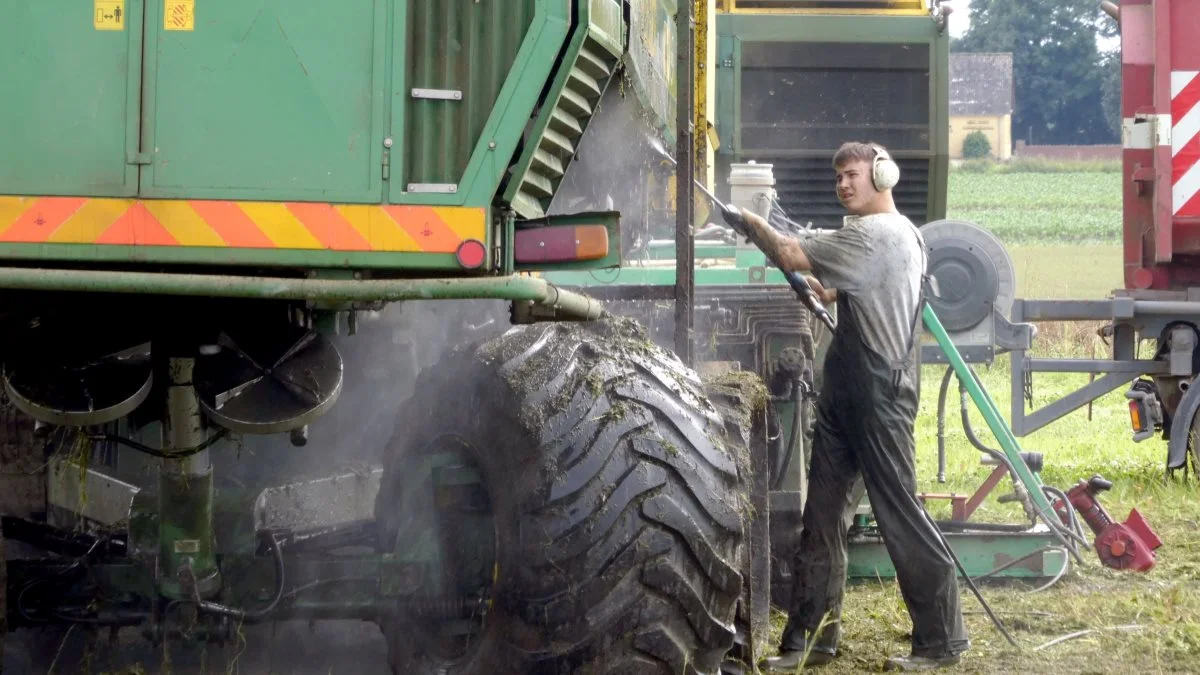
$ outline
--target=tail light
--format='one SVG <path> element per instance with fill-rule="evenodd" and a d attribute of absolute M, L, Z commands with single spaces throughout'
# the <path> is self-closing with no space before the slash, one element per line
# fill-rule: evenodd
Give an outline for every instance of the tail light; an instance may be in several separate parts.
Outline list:
<path fill-rule="evenodd" d="M 1159 400 L 1157 390 L 1153 382 L 1148 380 L 1137 380 L 1125 394 L 1128 401 L 1131 427 L 1133 432 L 1133 439 L 1136 443 L 1152 437 L 1158 431 L 1162 429 L 1163 419 L 1161 404 Z"/>

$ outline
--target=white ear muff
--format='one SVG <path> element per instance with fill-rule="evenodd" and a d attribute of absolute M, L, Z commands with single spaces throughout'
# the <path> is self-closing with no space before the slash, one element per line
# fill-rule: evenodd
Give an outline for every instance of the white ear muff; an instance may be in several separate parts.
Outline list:
<path fill-rule="evenodd" d="M 881 192 L 894 188 L 900 179 L 900 170 L 897 164 L 883 148 L 875 146 L 875 156 L 873 162 L 873 183 L 876 189 Z"/>

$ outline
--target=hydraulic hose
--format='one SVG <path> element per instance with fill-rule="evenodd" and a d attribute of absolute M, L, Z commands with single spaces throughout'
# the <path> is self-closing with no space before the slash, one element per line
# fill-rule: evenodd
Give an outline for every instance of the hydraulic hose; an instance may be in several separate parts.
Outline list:
<path fill-rule="evenodd" d="M 946 447 L 945 440 L 946 414 L 946 406 L 950 381 L 954 373 L 952 366 L 948 366 L 942 378 L 939 391 L 937 413 L 937 454 L 938 462 L 937 479 L 938 483 L 946 483 Z"/>
<path fill-rule="evenodd" d="M 273 532 L 266 532 L 264 536 L 272 554 L 276 576 L 275 593 L 270 603 L 261 609 L 253 610 L 248 610 L 233 608 L 216 603 L 200 600 L 198 593 L 194 597 L 195 602 L 201 610 L 230 617 L 238 620 L 253 622 L 266 618 L 273 612 L 284 595 L 285 581 L 285 567 L 281 547 Z"/>
<path fill-rule="evenodd" d="M 1085 547 L 1089 546 L 1087 540 L 1079 534 L 1079 529 L 1072 510 L 1064 495 L 1054 487 L 1042 485 L 1043 492 L 1056 493 L 1068 506 L 1067 510 L 1070 526 L 1064 526 L 1055 514 L 1041 514 L 1041 518 L 1057 537 L 1068 552 L 1082 564 L 1082 557 L 1079 552 L 1077 543 L 1082 543 Z M 979 451 L 990 456 L 1008 468 L 1010 475 L 1016 476 L 1014 468 L 1004 453 L 986 445 L 980 440 L 974 431 L 970 421 L 969 413 L 968 398 L 964 383 L 959 381 L 961 423 L 968 441 Z M 969 368 L 971 375 L 979 384 L 979 379 L 973 368 Z"/>
<path fill-rule="evenodd" d="M 916 499 L 915 496 L 910 495 L 919 510 L 932 528 L 943 547 L 954 563 L 958 571 L 987 614 L 993 624 L 1011 645 L 1019 649 L 1020 647 L 999 618 L 993 611 L 974 582 L 968 574 L 958 557 L 950 546 L 944 535 L 932 517 Z"/>
<path fill-rule="evenodd" d="M 969 417 L 968 395 L 964 384 L 959 382 L 960 408 L 961 421 L 966 437 L 973 447 L 983 453 L 1003 461 L 1008 464 L 1006 456 L 999 450 L 985 446 L 975 433 Z M 973 370 L 971 372 L 972 376 L 978 379 Z"/>
<path fill-rule="evenodd" d="M 798 374 L 792 382 L 792 399 L 794 406 L 792 425 L 787 443 L 780 463 L 777 469 L 774 484 L 771 489 L 779 489 L 782 484 L 785 472 L 795 453 L 796 445 L 801 437 L 799 431 L 802 424 L 803 389 L 800 376 Z"/>

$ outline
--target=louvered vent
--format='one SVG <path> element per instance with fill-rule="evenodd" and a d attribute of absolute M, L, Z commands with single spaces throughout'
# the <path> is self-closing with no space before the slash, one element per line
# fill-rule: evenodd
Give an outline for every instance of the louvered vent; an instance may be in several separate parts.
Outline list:
<path fill-rule="evenodd" d="M 559 92 L 542 110 L 528 138 L 526 148 L 517 164 L 505 198 L 519 215 L 528 219 L 543 217 L 575 153 L 576 147 L 596 110 L 597 105 L 612 76 L 623 50 L 623 18 L 619 0 L 586 0 L 578 3 L 576 26 L 587 27 L 574 37 L 550 92 Z"/>

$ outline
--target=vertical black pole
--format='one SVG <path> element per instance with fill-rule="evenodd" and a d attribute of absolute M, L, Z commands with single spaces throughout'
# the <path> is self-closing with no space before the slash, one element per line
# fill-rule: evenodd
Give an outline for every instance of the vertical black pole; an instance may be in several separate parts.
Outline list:
<path fill-rule="evenodd" d="M 681 360 L 690 367 L 694 360 L 694 238 L 693 234 L 695 157 L 693 149 L 694 87 L 694 15 L 693 0 L 680 0 L 677 15 L 677 135 L 676 202 L 677 212 L 675 241 L 676 247 L 675 320 L 674 327 L 675 351 Z"/>

